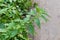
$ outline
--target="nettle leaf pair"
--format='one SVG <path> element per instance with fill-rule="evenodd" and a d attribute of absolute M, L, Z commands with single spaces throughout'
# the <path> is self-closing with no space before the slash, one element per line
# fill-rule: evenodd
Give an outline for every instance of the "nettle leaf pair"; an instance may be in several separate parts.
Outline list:
<path fill-rule="evenodd" d="M 34 27 L 33 23 L 35 22 L 40 29 L 41 22 L 40 24 L 40 19 L 38 18 L 43 18 L 46 22 L 47 20 L 45 16 L 45 15 L 48 16 L 49 16 L 43 9 L 39 8 L 37 4 L 35 2 L 33 5 L 32 0 L 0 0 L 0 40 L 30 40 L 30 38 L 28 38 L 29 33 L 30 34 L 34 35 L 35 34 Z"/>

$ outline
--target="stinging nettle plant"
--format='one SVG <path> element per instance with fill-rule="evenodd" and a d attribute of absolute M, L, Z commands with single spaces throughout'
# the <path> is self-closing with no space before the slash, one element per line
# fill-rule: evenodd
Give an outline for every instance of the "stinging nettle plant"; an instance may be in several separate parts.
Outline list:
<path fill-rule="evenodd" d="M 40 29 L 40 23 L 41 25 L 39 18 L 43 18 L 46 22 L 47 20 L 45 16 L 49 16 L 43 9 L 39 8 L 37 4 L 36 3 L 32 3 L 32 0 L 0 0 L 0 40 L 30 40 L 30 38 L 28 38 L 28 34 L 32 34 L 33 36 L 35 34 L 34 27 L 33 23 L 35 22 Z"/>

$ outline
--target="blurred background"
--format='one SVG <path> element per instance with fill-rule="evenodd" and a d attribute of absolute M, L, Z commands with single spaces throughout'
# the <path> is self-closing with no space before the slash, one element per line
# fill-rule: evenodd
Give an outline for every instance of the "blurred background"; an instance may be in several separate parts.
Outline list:
<path fill-rule="evenodd" d="M 60 0 L 34 0 L 34 2 L 37 2 L 41 8 L 44 8 L 51 17 L 52 18 L 47 18 L 50 20 L 46 23 L 47 22 L 42 22 L 40 31 L 36 26 L 35 29 L 37 33 L 34 37 L 34 40 L 60 40 Z"/>

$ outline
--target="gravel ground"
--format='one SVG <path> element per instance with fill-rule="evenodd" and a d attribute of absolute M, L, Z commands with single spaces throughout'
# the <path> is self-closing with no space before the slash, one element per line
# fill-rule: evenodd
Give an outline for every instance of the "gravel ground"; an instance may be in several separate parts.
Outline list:
<path fill-rule="evenodd" d="M 43 8 L 46 8 L 44 9 L 48 12 L 47 13 L 52 17 L 48 19 L 50 20 L 46 23 L 42 22 L 42 25 L 40 31 L 36 26 L 35 29 L 37 33 L 35 37 L 34 36 L 34 40 L 60 40 L 60 0 L 35 0 L 38 4 L 39 2 L 39 6 Z"/>

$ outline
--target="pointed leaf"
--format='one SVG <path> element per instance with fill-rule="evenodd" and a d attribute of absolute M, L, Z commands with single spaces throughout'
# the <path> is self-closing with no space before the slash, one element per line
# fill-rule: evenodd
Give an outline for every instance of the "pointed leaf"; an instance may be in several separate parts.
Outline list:
<path fill-rule="evenodd" d="M 38 17 L 36 20 L 35 18 L 35 22 L 40 29 L 40 24 L 41 26 L 40 21 Z"/>
<path fill-rule="evenodd" d="M 43 15 L 40 16 L 47 22 L 49 20 Z"/>
<path fill-rule="evenodd" d="M 31 24 L 30 23 L 28 30 L 30 34 L 34 35 L 35 30 L 34 32 L 34 26 Z"/>
<path fill-rule="evenodd" d="M 12 30 L 14 31 L 10 31 L 10 37 L 13 37 L 17 35 L 18 33 L 18 31 L 16 30 Z"/>
<path fill-rule="evenodd" d="M 3 12 L 7 11 L 8 8 L 5 8 L 0 10 L 0 14 L 5 13 Z"/>

